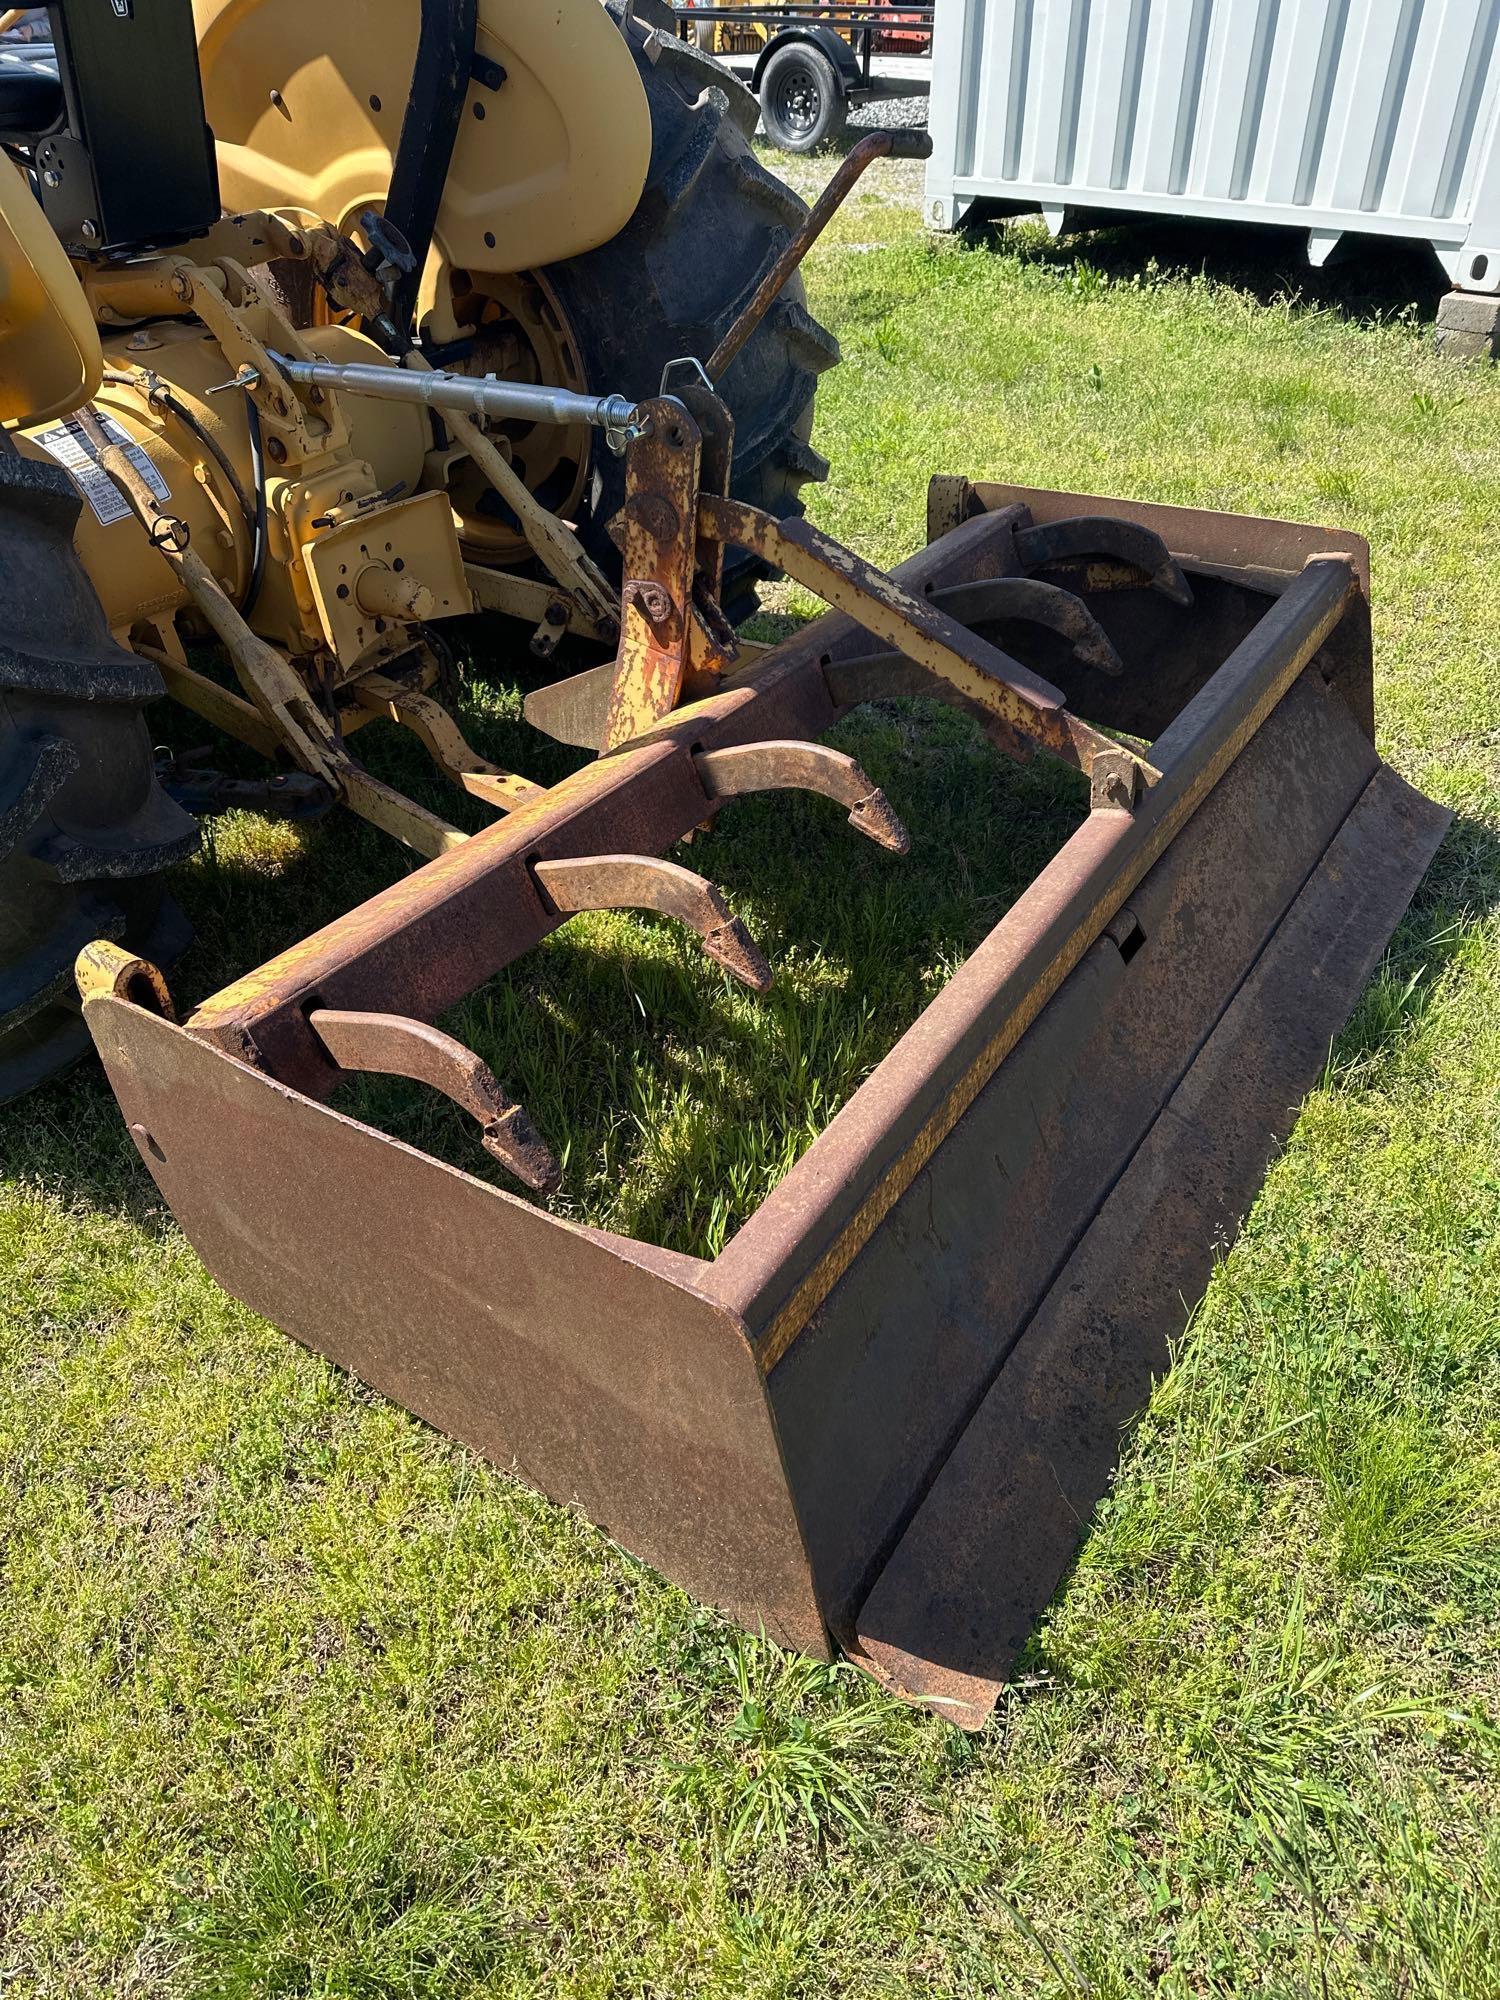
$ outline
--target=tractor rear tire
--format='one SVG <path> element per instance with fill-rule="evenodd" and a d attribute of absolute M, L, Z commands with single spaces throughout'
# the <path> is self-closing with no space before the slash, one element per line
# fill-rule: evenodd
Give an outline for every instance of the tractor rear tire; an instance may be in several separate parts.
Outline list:
<path fill-rule="evenodd" d="M 544 270 L 580 346 L 583 377 L 593 391 L 619 391 L 637 399 L 657 394 L 664 364 L 689 355 L 706 362 L 807 213 L 804 202 L 756 160 L 751 143 L 759 112 L 753 95 L 698 49 L 622 17 L 617 0 L 609 5 L 634 55 L 651 108 L 653 136 L 647 183 L 632 219 L 610 243 Z M 725 375 L 721 390 L 735 418 L 733 494 L 779 519 L 801 515 L 803 485 L 826 478 L 829 465 L 810 445 L 818 375 L 839 360 L 838 342 L 809 314 L 800 278 L 794 276 Z M 624 465 L 600 443 L 594 453 L 579 536 L 594 559 L 614 575 L 620 562 L 606 529 L 624 499 Z M 725 608 L 737 618 L 754 610 L 753 583 L 765 568 L 741 552 L 732 552 L 726 569 Z"/>
<path fill-rule="evenodd" d="M 162 871 L 195 851 L 198 826 L 162 792 L 142 707 L 166 691 L 156 668 L 112 641 L 101 604 L 72 546 L 81 499 L 62 468 L 20 456 L 8 443 L 0 449 L 0 883 L 0 1103 L 19 1096 L 76 1060 L 90 1044 L 71 976 L 77 952 L 94 938 L 107 937 L 162 966 L 172 961 L 188 942 L 188 925 L 163 888 Z"/>

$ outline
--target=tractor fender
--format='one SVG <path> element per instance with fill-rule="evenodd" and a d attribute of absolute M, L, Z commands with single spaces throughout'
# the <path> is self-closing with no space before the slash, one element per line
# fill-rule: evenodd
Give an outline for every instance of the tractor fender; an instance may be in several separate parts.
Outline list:
<path fill-rule="evenodd" d="M 777 50 L 792 43 L 810 43 L 826 56 L 833 65 L 845 92 L 862 84 L 862 73 L 851 47 L 835 30 L 823 23 L 812 23 L 782 30 L 768 41 L 757 56 L 751 87 L 758 93 L 766 65 Z"/>
<path fill-rule="evenodd" d="M 609 242 L 627 223 L 645 185 L 652 143 L 650 110 L 631 54 L 611 15 L 595 0 L 552 0 L 544 7 L 480 0 L 475 71 L 434 233 L 450 266 L 503 273 L 555 263 Z M 308 4 L 308 0 L 193 0 L 206 106 L 216 137 L 224 201 L 232 208 L 308 211 L 352 232 L 363 210 L 383 207 L 411 84 L 421 12 L 418 0 L 366 0 L 358 8 Z"/>

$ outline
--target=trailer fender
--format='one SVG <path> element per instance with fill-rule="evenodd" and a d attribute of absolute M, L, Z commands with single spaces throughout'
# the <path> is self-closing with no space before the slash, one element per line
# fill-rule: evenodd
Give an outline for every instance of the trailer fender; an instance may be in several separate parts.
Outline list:
<path fill-rule="evenodd" d="M 806 42 L 815 46 L 832 62 L 846 91 L 860 86 L 863 80 L 859 65 L 849 44 L 830 27 L 820 22 L 782 30 L 767 42 L 758 56 L 752 78 L 752 88 L 758 92 L 767 63 L 777 50 L 791 43 Z"/>

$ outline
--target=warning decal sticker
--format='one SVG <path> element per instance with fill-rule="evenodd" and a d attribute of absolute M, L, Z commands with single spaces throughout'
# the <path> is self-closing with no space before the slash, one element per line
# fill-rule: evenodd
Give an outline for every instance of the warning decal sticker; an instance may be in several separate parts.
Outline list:
<path fill-rule="evenodd" d="M 75 419 L 70 419 L 33 437 L 35 442 L 66 470 L 101 525 L 108 526 L 131 516 L 130 505 L 106 472 L 99 467 L 95 452 Z M 159 501 L 167 502 L 171 491 L 143 450 L 114 418 L 102 412 L 95 413 L 109 442 L 126 448 L 129 458 Z"/>

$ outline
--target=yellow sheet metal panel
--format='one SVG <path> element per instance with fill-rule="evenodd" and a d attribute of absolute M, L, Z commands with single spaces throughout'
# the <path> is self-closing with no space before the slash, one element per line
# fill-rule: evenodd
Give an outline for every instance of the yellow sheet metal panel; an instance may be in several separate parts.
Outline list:
<path fill-rule="evenodd" d="M 81 288 L 61 246 L 20 172 L 6 159 L 0 157 L 0 422 L 39 421 L 68 413 L 89 399 L 99 386 L 103 362 L 99 338 Z"/>
<path fill-rule="evenodd" d="M 498 92 L 474 83 L 459 134 L 435 238 L 452 266 L 512 272 L 574 256 L 613 237 L 631 216 L 644 184 L 652 138 L 645 94 L 623 39 L 599 0 L 549 0 L 546 6 L 481 0 L 478 54 L 502 65 L 507 75 Z M 223 196 L 231 207 L 303 208 L 345 228 L 385 197 L 413 70 L 420 12 L 418 0 L 338 0 L 338 4 L 309 4 L 309 0 L 195 0 L 206 105 L 217 138 Z"/>

